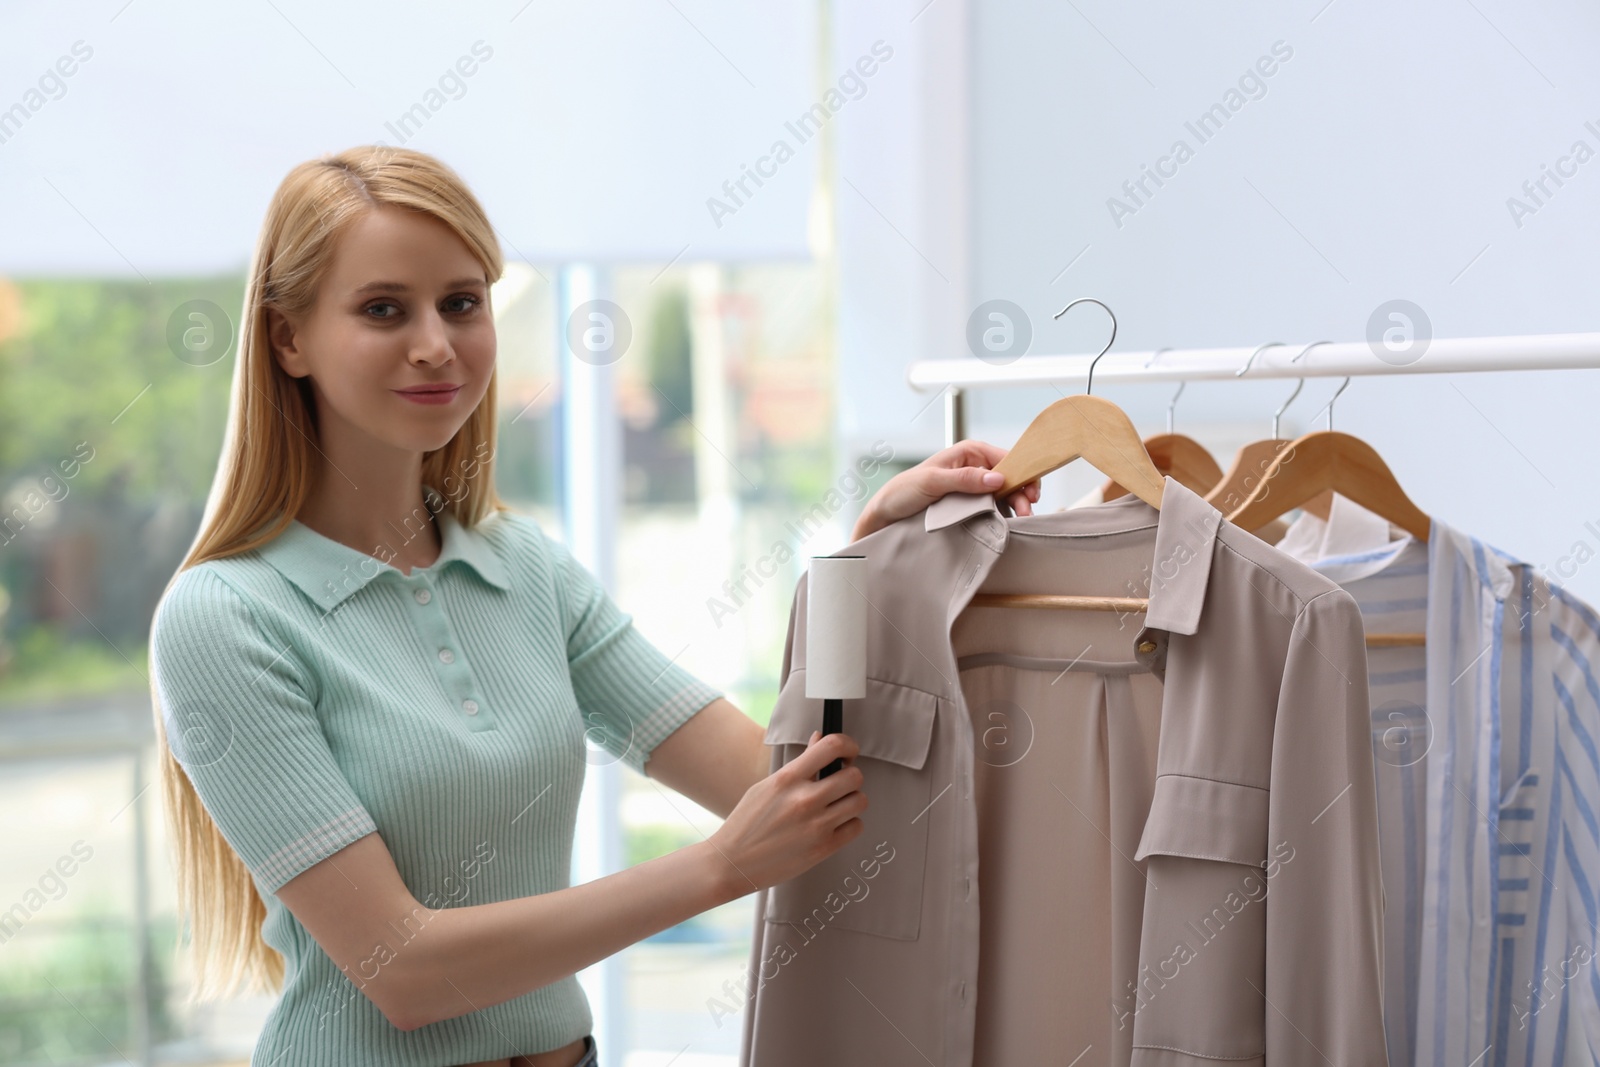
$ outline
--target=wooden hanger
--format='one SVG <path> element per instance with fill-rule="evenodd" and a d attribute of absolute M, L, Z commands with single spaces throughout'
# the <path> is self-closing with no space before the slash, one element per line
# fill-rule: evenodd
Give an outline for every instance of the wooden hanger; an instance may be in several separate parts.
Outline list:
<path fill-rule="evenodd" d="M 1272 461 L 1262 479 L 1229 520 L 1247 529 L 1260 528 L 1294 507 L 1326 492 L 1330 498 L 1335 491 L 1389 519 L 1426 542 L 1430 521 L 1400 490 L 1391 472 L 1370 446 L 1351 436 L 1331 431 L 1331 399 L 1327 407 L 1330 430 L 1301 436 Z M 1159 509 L 1164 482 L 1126 414 L 1117 406 L 1086 393 L 1053 402 L 1031 422 L 1017 443 L 996 466 L 1007 478 L 995 495 L 1001 496 L 1080 457 L 1129 486 L 1132 493 Z M 1148 610 L 1148 598 L 1043 594 L 975 594 L 972 605 L 1038 609 L 1071 609 L 1134 613 Z M 1410 647 L 1424 644 L 1422 633 L 1367 634 L 1367 648 Z M 1287 503 L 1287 488 L 1300 481 L 1297 500 Z M 1274 486 L 1269 505 L 1264 489 L 1270 481 Z M 1317 470 L 1325 473 L 1325 485 L 1315 482 Z M 1088 388 L 1092 388 L 1092 367 L 1104 350 L 1091 363 Z M 1334 398 L 1348 386 L 1348 377 Z"/>
<path fill-rule="evenodd" d="M 1080 302 L 1098 303 L 1112 318 L 1111 340 L 1091 361 L 1085 394 L 1067 396 L 1050 404 L 1033 419 L 1010 451 L 993 468 L 1005 476 L 1005 482 L 993 493 L 999 498 L 1081 457 L 1124 486 L 1137 497 L 1159 509 L 1164 489 L 1164 478 L 1155 465 L 1128 416 L 1118 405 L 1092 395 L 1092 374 L 1095 366 L 1112 344 L 1116 333 L 1116 318 L 1102 301 L 1086 297 L 1075 299 L 1053 317 L 1058 318 Z"/>
<path fill-rule="evenodd" d="M 1307 433 L 1282 450 L 1244 501 L 1228 515 L 1229 521 L 1248 529 L 1261 526 L 1329 490 L 1369 509 L 1426 544 L 1431 530 L 1431 519 L 1410 500 L 1376 450 L 1357 437 L 1331 430 L 1331 400 L 1329 401 L 1329 429 Z M 1348 386 L 1348 377 L 1333 399 Z"/>
<path fill-rule="evenodd" d="M 1336 493 L 1384 518 L 1426 544 L 1431 532 L 1431 520 L 1405 493 L 1390 469 L 1372 446 L 1360 439 L 1331 429 L 1331 405 L 1349 384 L 1348 377 L 1328 403 L 1329 429 L 1307 433 L 1284 448 L 1243 502 L 1228 515 L 1229 521 L 1246 529 L 1256 529 L 1327 492 Z M 1369 647 L 1394 647 L 1424 644 L 1423 634 L 1374 634 L 1368 640 Z"/>
<path fill-rule="evenodd" d="M 1425 543 L 1430 533 L 1431 519 L 1407 497 L 1387 465 L 1369 444 L 1351 435 L 1331 430 L 1315 431 L 1296 439 L 1272 462 L 1257 488 L 1228 517 L 1230 521 L 1247 529 L 1262 525 L 1330 490 L 1368 509 Z"/>
<path fill-rule="evenodd" d="M 1079 302 L 1097 303 L 1112 316 L 1111 341 L 1091 360 L 1085 394 L 1067 396 L 1050 404 L 1032 420 L 1014 445 L 993 469 L 1005 475 L 1005 482 L 993 492 L 999 498 L 1081 457 L 1137 497 L 1159 510 L 1166 483 L 1125 412 L 1112 402 L 1091 395 L 1093 368 L 1115 340 L 1116 318 L 1102 301 L 1085 297 L 1071 302 L 1053 317 L 1059 318 Z M 985 606 L 1040 607 L 1139 613 L 1148 608 L 1148 598 L 1038 594 L 974 594 L 974 603 Z"/>
<path fill-rule="evenodd" d="M 1292 443 L 1289 439 L 1273 437 L 1248 443 L 1241 447 L 1228 469 L 1204 496 L 1207 501 L 1225 512 L 1241 505 L 1261 480 L 1281 451 Z"/>
<path fill-rule="evenodd" d="M 1141 499 L 1159 509 L 1165 481 L 1140 439 L 1131 420 L 1120 407 L 1104 399 L 1084 394 L 1068 396 L 1049 404 L 1029 425 L 1013 447 L 993 468 L 1005 476 L 1005 483 L 994 492 L 1000 497 L 1081 457 Z"/>
<path fill-rule="evenodd" d="M 1210 453 L 1195 438 L 1173 432 L 1175 405 L 1188 383 L 1183 382 L 1169 403 L 1166 432 L 1145 438 L 1142 444 L 1158 471 L 1202 496 L 1222 478 L 1222 470 Z M 1112 479 L 1103 484 L 1101 496 L 1102 501 L 1110 501 L 1126 495 L 1128 491 Z M 1157 351 L 1145 365 L 1151 365 L 1164 349 Z"/>
<path fill-rule="evenodd" d="M 1269 438 L 1246 444 L 1239 450 L 1227 472 L 1204 494 L 1207 501 L 1225 512 L 1238 507 L 1255 487 L 1278 454 L 1291 442 L 1279 435 L 1281 416 L 1303 390 L 1305 379 L 1301 378 L 1288 399 L 1274 411 Z M 1263 527 L 1250 530 L 1269 544 L 1277 544 L 1287 531 L 1287 523 L 1280 519 L 1275 519 Z M 1284 342 L 1268 342 L 1253 350 L 1243 366 L 1234 373 L 1236 378 L 1244 376 L 1260 353 L 1270 347 L 1281 346 Z M 1332 492 L 1307 505 L 1307 509 L 1326 520 Z M 1305 346 L 1290 362 L 1296 362 L 1312 348 L 1330 342 L 1320 341 Z"/>

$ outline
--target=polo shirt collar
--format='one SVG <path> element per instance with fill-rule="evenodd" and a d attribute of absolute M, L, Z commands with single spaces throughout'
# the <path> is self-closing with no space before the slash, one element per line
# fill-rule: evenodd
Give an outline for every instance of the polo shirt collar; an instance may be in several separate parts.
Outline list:
<path fill-rule="evenodd" d="M 1217 533 L 1223 519 L 1221 513 L 1203 498 L 1167 475 L 1159 511 L 1133 497 L 1107 503 L 1037 517 L 1048 521 L 1055 516 L 1070 516 L 1073 527 L 1093 513 L 1106 515 L 1112 522 L 1101 522 L 1105 529 L 1083 531 L 1111 533 L 1120 527 L 1114 520 L 1124 509 L 1154 513 L 1158 525 L 1150 578 L 1149 604 L 1145 620 L 1146 627 L 1185 635 L 1197 632 L 1205 597 Z M 992 495 L 950 493 L 931 504 L 925 511 L 924 529 L 931 532 L 981 516 L 992 516 L 991 528 L 1010 531 Z M 1004 548 L 1004 539 L 994 542 L 977 538 L 1000 553 Z"/>
<path fill-rule="evenodd" d="M 399 569 L 373 556 L 326 537 L 294 518 L 277 537 L 257 549 L 260 556 L 309 597 L 324 613 L 334 611 L 344 600 L 371 581 L 390 573 L 400 580 L 406 579 Z M 442 542 L 439 557 L 427 568 L 413 568 L 412 577 L 422 574 L 437 576 L 453 562 L 463 562 L 489 584 L 506 591 L 512 587 L 505 564 L 484 534 L 461 524 L 448 508 L 433 508 L 434 495 L 428 490 L 424 495 L 426 504 L 437 518 Z"/>

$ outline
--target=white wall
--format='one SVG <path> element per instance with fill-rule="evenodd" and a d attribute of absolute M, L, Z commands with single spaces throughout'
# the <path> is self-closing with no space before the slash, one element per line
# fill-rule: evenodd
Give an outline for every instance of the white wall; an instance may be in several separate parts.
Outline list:
<path fill-rule="evenodd" d="M 814 103 L 815 7 L 807 0 L 740 6 L 697 0 L 605 0 L 577 5 L 505 0 L 446 8 L 421 0 L 395 0 L 379 5 L 290 0 L 239 6 L 188 0 L 98 0 L 86 4 L 6 5 L 0 24 L 0 273 L 152 276 L 243 269 L 271 194 L 291 166 L 359 144 L 383 143 L 435 153 L 463 175 L 496 223 L 507 257 L 534 261 L 708 261 L 805 256 L 816 144 L 785 125 Z"/>
<path fill-rule="evenodd" d="M 1090 306 L 1057 323 L 1050 317 L 1076 295 L 1104 298 L 1120 316 L 1116 350 L 1363 339 L 1371 313 L 1388 299 L 1405 298 L 1424 308 L 1436 337 L 1596 330 L 1600 264 L 1591 247 L 1600 226 L 1600 73 L 1593 64 L 1600 10 L 1564 1 L 1533 8 L 1492 0 L 1377 5 L 1358 0 L 1198 5 L 989 0 L 970 9 L 966 230 L 969 242 L 964 311 L 995 297 L 1023 306 L 1034 326 L 1033 353 L 1093 351 L 1105 335 L 1104 318 Z M 1600 483 L 1591 472 L 1600 371 L 1356 379 L 1336 406 L 1336 426 L 1372 441 L 1422 508 L 1517 555 L 1553 567 L 1581 541 L 1600 551 Z M 1191 384 L 1176 412 L 1179 427 L 1214 445 L 1224 466 L 1239 438 L 1265 436 L 1267 418 L 1292 382 Z M 984 393 L 974 403 L 971 432 L 1006 445 L 1054 390 Z M 1160 428 L 1171 386 L 1105 387 L 1148 430 Z M 1121 189 L 1183 140 L 1193 155 L 1134 199 Z M 896 408 L 925 402 L 900 384 L 872 400 L 886 430 L 904 429 Z M 1560 164 L 1570 175 L 1534 200 L 1522 189 L 1582 143 L 1586 161 Z M 921 356 L 971 358 L 948 316 Z M 1287 425 L 1300 430 L 1338 381 L 1310 382 Z M 1203 143 L 1187 125 L 1216 103 L 1237 107 Z M 1567 583 L 1581 595 L 1600 601 L 1600 564 L 1585 565 Z M 1280 41 L 1271 76 L 1226 95 Z M 1059 500 L 1093 479 L 1085 472 L 1062 472 L 1051 492 Z M 877 336 L 914 328 L 883 315 L 870 325 Z M 843 272 L 861 241 L 842 236 Z M 1511 196 L 1536 210 L 1513 217 Z M 1110 197 L 1133 209 L 1114 219 Z M 903 348 L 884 358 L 901 369 Z"/>
<path fill-rule="evenodd" d="M 835 4 L 831 65 L 841 69 L 880 42 L 894 53 L 875 75 L 869 93 L 839 119 L 837 160 L 831 188 L 838 209 L 838 399 L 841 445 L 846 455 L 869 450 L 874 439 L 888 440 L 900 455 L 939 447 L 941 406 L 905 387 L 905 364 L 943 348 L 943 338 L 961 336 L 969 308 L 970 146 L 966 127 L 970 30 L 967 0 L 889 0 L 870 4 Z"/>

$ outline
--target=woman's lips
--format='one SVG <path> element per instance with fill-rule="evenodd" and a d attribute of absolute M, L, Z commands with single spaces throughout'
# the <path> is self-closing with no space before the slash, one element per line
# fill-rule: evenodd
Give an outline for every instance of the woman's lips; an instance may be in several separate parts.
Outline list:
<path fill-rule="evenodd" d="M 415 403 L 433 405 L 449 404 L 460 391 L 461 386 L 455 386 L 447 389 L 422 391 L 394 390 L 402 397 Z"/>

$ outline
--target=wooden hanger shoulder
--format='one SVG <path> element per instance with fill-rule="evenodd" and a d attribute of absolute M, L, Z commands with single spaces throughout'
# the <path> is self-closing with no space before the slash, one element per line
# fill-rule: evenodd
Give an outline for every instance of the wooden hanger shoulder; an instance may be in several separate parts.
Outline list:
<path fill-rule="evenodd" d="M 1035 417 L 1012 448 L 995 467 L 1007 479 L 994 493 L 1000 497 L 1081 457 L 1147 503 L 1159 508 L 1165 484 L 1164 478 L 1156 468 L 1125 411 L 1103 398 L 1079 393 L 1053 402 Z"/>
<path fill-rule="evenodd" d="M 1431 528 L 1431 519 L 1410 500 L 1376 450 L 1359 438 L 1337 431 L 1318 431 L 1304 435 L 1282 450 L 1244 501 L 1228 515 L 1229 520 L 1247 530 L 1258 529 L 1294 508 L 1306 505 L 1329 490 L 1383 517 L 1425 543 Z"/>
<path fill-rule="evenodd" d="M 1240 506 L 1254 489 L 1259 485 L 1278 454 L 1292 442 L 1285 438 L 1269 438 L 1248 443 L 1240 448 L 1229 468 L 1204 496 L 1209 503 L 1226 513 Z"/>
<path fill-rule="evenodd" d="M 1206 448 L 1193 438 L 1184 434 L 1163 433 L 1146 438 L 1143 443 L 1146 451 L 1158 471 L 1202 496 L 1218 483 L 1223 474 L 1219 464 Z M 1102 491 L 1102 499 L 1108 501 L 1126 495 L 1128 491 L 1114 480 L 1108 480 Z"/>
<path fill-rule="evenodd" d="M 1207 501 L 1226 514 L 1240 507 L 1249 495 L 1262 481 L 1275 458 L 1292 440 L 1285 438 L 1268 438 L 1248 443 L 1241 447 L 1225 474 L 1204 495 Z M 1250 531 L 1268 544 L 1277 544 L 1287 532 L 1288 525 L 1282 518 L 1275 518 L 1264 526 Z M 1329 491 L 1306 503 L 1305 509 L 1326 520 L 1332 495 Z"/>

